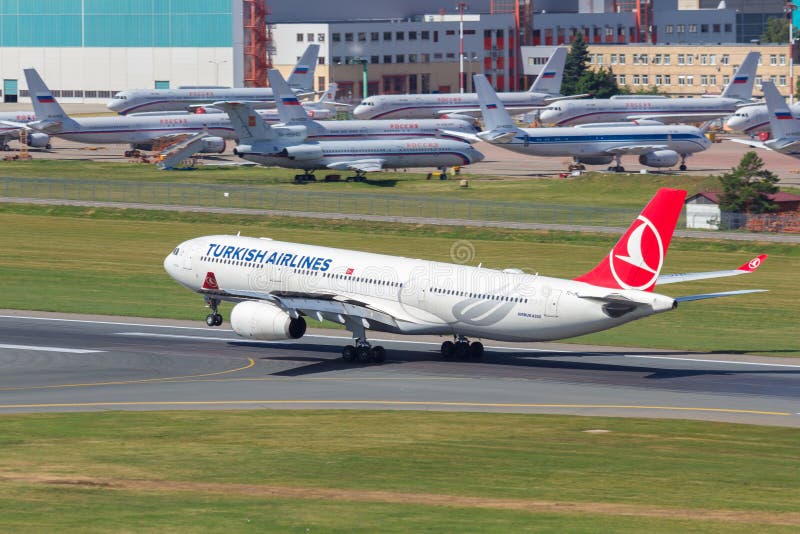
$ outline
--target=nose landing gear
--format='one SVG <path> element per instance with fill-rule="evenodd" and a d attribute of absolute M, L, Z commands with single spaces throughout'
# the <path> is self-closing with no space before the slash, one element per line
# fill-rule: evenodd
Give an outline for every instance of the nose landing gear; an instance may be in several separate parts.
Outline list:
<path fill-rule="evenodd" d="M 218 307 L 220 300 L 206 297 L 206 301 L 207 305 L 211 308 L 212 312 L 206 316 L 206 324 L 210 327 L 214 327 L 219 326 L 223 324 L 223 319 L 222 315 L 218 313 Z"/>

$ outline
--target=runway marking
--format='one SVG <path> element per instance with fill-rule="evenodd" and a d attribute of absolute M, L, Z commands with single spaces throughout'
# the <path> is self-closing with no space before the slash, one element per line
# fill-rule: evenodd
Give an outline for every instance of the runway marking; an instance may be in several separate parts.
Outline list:
<path fill-rule="evenodd" d="M 131 380 L 68 384 L 17 387 L 6 387 L 0 388 L 0 391 L 20 391 L 46 389 L 72 388 L 101 386 L 134 384 L 141 383 L 166 382 L 222 375 L 244 370 L 254 366 L 256 361 L 252 358 L 248 358 L 248 364 L 238 368 L 226 370 L 218 372 L 192 375 L 179 376 Z"/>
<path fill-rule="evenodd" d="M 623 355 L 627 358 L 653 359 L 668 360 L 686 361 L 708 363 L 720 363 L 742 365 L 765 366 L 772 367 L 796 368 L 800 369 L 800 365 L 782 364 L 751 362 L 736 361 L 720 360 L 672 357 L 666 356 L 654 356 L 632 355 Z"/>
<path fill-rule="evenodd" d="M 15 404 L 0 405 L 0 409 L 46 408 L 93 407 L 148 406 L 226 406 L 258 404 L 293 405 L 311 405 L 315 404 L 346 405 L 424 406 L 497 408 L 549 408 L 572 409 L 602 409 L 680 411 L 759 415 L 780 416 L 794 416 L 792 412 L 780 412 L 742 409 L 634 405 L 588 404 L 547 404 L 507 403 L 481 403 L 430 401 L 349 400 L 284 400 L 265 399 L 261 400 L 190 401 L 141 401 L 73 403 Z"/>
<path fill-rule="evenodd" d="M 25 350 L 49 352 L 70 353 L 79 354 L 102 353 L 107 351 L 100 350 L 78 349 L 59 347 L 38 346 L 6 344 L 0 344 L 0 349 Z"/>

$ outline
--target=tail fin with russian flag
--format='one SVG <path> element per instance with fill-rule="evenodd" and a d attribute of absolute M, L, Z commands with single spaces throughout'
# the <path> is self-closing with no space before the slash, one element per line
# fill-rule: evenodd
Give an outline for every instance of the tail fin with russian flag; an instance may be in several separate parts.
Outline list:
<path fill-rule="evenodd" d="M 70 118 L 53 96 L 51 92 L 35 68 L 25 68 L 24 73 L 25 77 L 34 110 L 38 121 L 43 121 L 62 122 Z"/>
<path fill-rule="evenodd" d="M 309 44 L 304 53 L 299 60 L 288 78 L 287 82 L 290 87 L 303 93 L 309 93 L 313 92 L 315 69 L 318 60 L 319 44 Z"/>
<path fill-rule="evenodd" d="M 686 196 L 686 191 L 661 187 L 605 258 L 593 269 L 575 280 L 602 287 L 617 289 L 630 289 L 652 291 L 656 284 L 675 228 Z"/>
<path fill-rule="evenodd" d="M 722 97 L 732 98 L 744 101 L 750 100 L 752 96 L 758 62 L 760 58 L 760 52 L 754 51 L 750 51 L 747 55 L 735 73 L 732 79 L 721 94 Z"/>
<path fill-rule="evenodd" d="M 276 106 L 281 122 L 287 124 L 291 123 L 304 122 L 309 120 L 308 114 L 279 71 L 275 69 L 270 69 L 267 74 L 270 85 L 272 88 Z"/>
<path fill-rule="evenodd" d="M 515 124 L 489 82 L 484 75 L 480 74 L 473 75 L 473 81 L 477 94 L 484 124 L 486 130 L 477 134 L 480 138 L 489 142 L 506 142 L 521 131 Z"/>
<path fill-rule="evenodd" d="M 541 93 L 552 95 L 556 95 L 560 94 L 562 81 L 567 53 L 567 47 L 557 47 L 550 57 L 537 78 L 531 86 L 528 92 Z"/>

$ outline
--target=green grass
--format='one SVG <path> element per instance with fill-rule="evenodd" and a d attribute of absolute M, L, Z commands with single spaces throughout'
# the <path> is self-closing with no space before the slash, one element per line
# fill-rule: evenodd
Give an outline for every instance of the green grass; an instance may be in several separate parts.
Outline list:
<path fill-rule="evenodd" d="M 7 531 L 213 531 L 285 531 L 490 532 L 527 531 L 714 532 L 791 531 L 773 524 L 783 514 L 800 512 L 800 446 L 795 429 L 684 421 L 567 417 L 541 415 L 346 411 L 258 411 L 237 412 L 120 412 L 2 416 L 0 471 L 0 526 Z M 563 503 L 560 509 L 509 510 L 496 503 L 504 499 L 515 502 L 544 501 Z M 705 517 L 704 510 L 752 514 L 752 520 L 728 522 Z M 340 497 L 324 498 L 291 494 L 281 488 L 328 491 Z M 446 506 L 420 501 L 418 495 L 446 495 Z M 613 504 L 634 508 L 636 515 L 593 508 Z M 271 494 L 258 492 L 264 486 L 279 488 Z M 467 498 L 479 498 L 485 507 L 477 506 Z M 674 510 L 674 517 L 664 517 L 662 510 Z M 591 429 L 609 430 L 602 434 L 584 432 Z"/>
<path fill-rule="evenodd" d="M 4 230 L 0 235 L 0 275 L 11 291 L 4 293 L 3 306 L 9 308 L 132 316 L 201 319 L 206 313 L 201 299 L 174 283 L 163 270 L 163 258 L 182 240 L 214 232 L 272 237 L 278 239 L 451 262 L 450 250 L 456 240 L 469 239 L 477 252 L 471 263 L 493 268 L 515 267 L 556 277 L 573 277 L 589 270 L 608 252 L 616 238 L 612 236 L 475 228 L 434 227 L 355 222 L 129 210 L 3 205 L 0 209 L 0 222 Z M 574 339 L 579 342 L 706 351 L 735 351 L 794 356 L 800 355 L 795 318 L 791 314 L 800 298 L 796 277 L 800 266 L 800 246 L 738 242 L 716 242 L 676 239 L 671 247 L 663 272 L 682 272 L 734 268 L 763 251 L 771 256 L 755 275 L 663 287 L 662 292 L 673 296 L 745 288 L 770 289 L 769 293 L 683 304 L 678 311 L 657 316 L 608 331 Z"/>

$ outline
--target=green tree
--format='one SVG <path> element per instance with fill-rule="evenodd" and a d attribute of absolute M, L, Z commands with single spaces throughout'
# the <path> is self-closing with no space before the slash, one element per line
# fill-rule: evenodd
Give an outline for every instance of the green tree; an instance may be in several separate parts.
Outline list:
<path fill-rule="evenodd" d="M 765 213 L 777 210 L 777 206 L 767 195 L 776 193 L 779 189 L 776 184 L 779 180 L 778 176 L 764 168 L 764 162 L 754 151 L 749 151 L 743 156 L 738 165 L 729 172 L 718 177 L 722 186 L 723 190 L 720 200 L 720 209 L 724 212 L 747 213 Z"/>
<path fill-rule="evenodd" d="M 611 69 L 601 68 L 599 69 L 587 69 L 580 77 L 574 94 L 590 94 L 597 98 L 608 98 L 621 92 Z"/>
<path fill-rule="evenodd" d="M 577 33 L 571 45 L 565 61 L 564 72 L 561 89 L 561 94 L 565 95 L 580 94 L 577 88 L 580 78 L 588 69 L 590 58 L 587 44 L 584 40 L 583 33 Z"/>
<path fill-rule="evenodd" d="M 760 38 L 762 43 L 789 43 L 789 19 L 782 17 L 773 17 L 768 20 L 766 29 Z"/>

